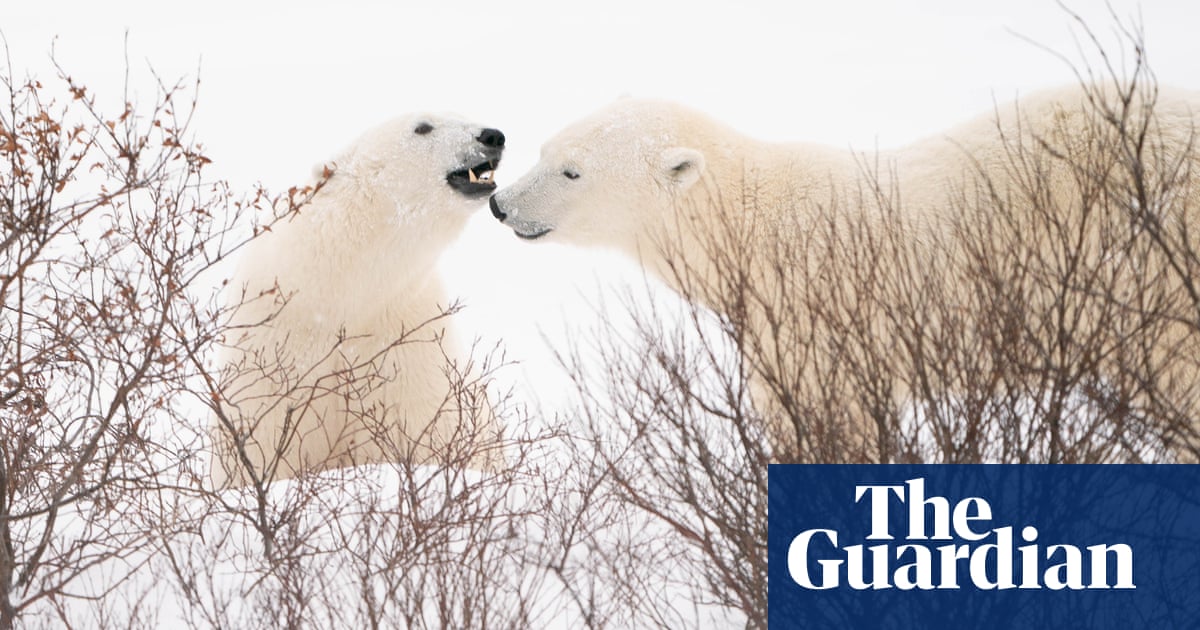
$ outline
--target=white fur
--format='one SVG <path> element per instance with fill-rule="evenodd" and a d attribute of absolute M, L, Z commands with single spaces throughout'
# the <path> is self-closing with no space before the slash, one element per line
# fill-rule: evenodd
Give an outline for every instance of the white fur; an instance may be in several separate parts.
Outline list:
<path fill-rule="evenodd" d="M 247 435 L 251 464 L 260 472 L 271 465 L 288 407 L 304 406 L 297 419 L 297 438 L 283 450 L 272 478 L 287 478 L 303 470 L 396 459 L 370 435 L 376 422 L 363 423 L 361 410 L 368 410 L 393 440 L 420 460 L 459 430 L 453 410 L 442 409 L 450 385 L 443 373 L 446 360 L 435 337 L 444 329 L 444 320 L 413 333 L 420 324 L 438 315 L 450 304 L 434 271 L 436 260 L 486 198 L 469 199 L 447 185 L 447 173 L 482 161 L 481 127 L 447 116 L 415 115 L 394 120 L 366 133 L 333 162 L 334 175 L 300 212 L 249 244 L 228 293 L 230 301 L 248 301 L 236 313 L 234 324 L 251 328 L 231 332 L 222 362 L 232 370 L 245 361 L 264 364 L 267 368 L 237 375 L 225 389 L 230 420 Z M 323 389 L 337 380 L 324 375 L 362 363 L 377 355 L 383 359 L 357 373 L 379 372 L 366 396 L 320 395 L 310 407 L 302 404 L 315 386 Z M 228 449 L 226 426 L 215 431 L 219 452 L 212 469 L 218 485 L 244 464 Z M 293 369 L 286 380 L 270 373 L 282 364 Z M 379 354 L 404 335 L 410 335 L 404 345 Z M 434 126 L 428 134 L 414 133 L 420 122 Z"/>

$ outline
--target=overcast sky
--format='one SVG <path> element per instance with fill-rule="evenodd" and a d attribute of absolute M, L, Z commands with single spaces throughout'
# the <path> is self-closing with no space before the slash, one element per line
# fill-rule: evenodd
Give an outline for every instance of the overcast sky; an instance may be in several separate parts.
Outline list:
<path fill-rule="evenodd" d="M 537 146 L 558 128 L 623 94 L 681 99 L 756 136 L 866 146 L 899 144 L 985 110 L 993 97 L 1071 81 L 1067 67 L 1021 37 L 1069 54 L 1074 48 L 1068 15 L 1050 1 L 871 0 L 755 2 L 662 2 L 615 0 L 602 3 L 522 2 L 261 2 L 214 0 L 202 3 L 152 2 L 56 2 L 53 6 L 4 0 L 0 23 L 17 69 L 42 69 L 54 38 L 61 63 L 96 89 L 118 88 L 123 79 L 124 31 L 129 30 L 129 56 L 136 71 L 151 63 L 166 77 L 202 74 L 203 88 L 198 132 L 224 175 L 288 184 L 374 123 L 412 109 L 452 111 L 502 127 L 511 136 L 510 179 L 535 159 Z M 1200 88 L 1200 11 L 1192 1 L 1148 0 L 1140 2 L 1152 64 L 1164 82 Z M 1110 28 L 1102 2 L 1073 2 L 1106 36 Z M 1136 16 L 1140 3 L 1121 0 L 1112 5 L 1119 16 Z"/>
<path fill-rule="evenodd" d="M 534 163 L 540 143 L 565 125 L 623 94 L 674 99 L 706 111 L 753 136 L 775 140 L 815 141 L 861 149 L 896 146 L 989 111 L 993 100 L 1073 81 L 1068 66 L 1031 42 L 1074 57 L 1081 32 L 1062 9 L 1047 0 L 964 2 L 960 0 L 841 0 L 761 2 L 653 2 L 646 0 L 591 2 L 253 2 L 246 0 L 42 3 L 0 0 L 0 30 L 6 38 L 15 74 L 49 74 L 48 55 L 53 44 L 61 64 L 95 93 L 119 103 L 127 47 L 136 91 L 153 98 L 144 69 L 150 63 L 165 77 L 202 75 L 200 106 L 194 130 L 214 161 L 212 173 L 244 186 L 259 180 L 276 189 L 304 181 L 312 169 L 371 126 L 397 114 L 417 110 L 451 111 L 500 128 L 509 136 L 509 151 L 497 176 L 502 187 Z M 481 210 L 477 218 L 446 257 L 443 271 L 452 290 L 468 299 L 467 333 L 508 336 L 517 356 L 530 355 L 538 326 L 555 324 L 565 304 L 568 318 L 585 318 L 571 296 L 570 279 L 586 276 L 604 282 L 633 273 L 611 257 L 518 241 Z M 1113 0 L 1113 10 L 1123 19 L 1142 17 L 1151 64 L 1162 83 L 1200 90 L 1200 3 L 1176 0 Z M 1102 2 L 1070 2 L 1110 42 L 1112 26 Z"/>

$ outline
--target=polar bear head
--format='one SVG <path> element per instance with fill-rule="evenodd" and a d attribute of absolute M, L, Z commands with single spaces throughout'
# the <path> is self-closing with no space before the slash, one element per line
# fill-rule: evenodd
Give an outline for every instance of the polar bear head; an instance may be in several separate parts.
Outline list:
<path fill-rule="evenodd" d="M 622 99 L 569 127 L 544 144 L 538 164 L 528 173 L 490 199 L 491 213 L 520 238 L 608 246 L 629 250 L 637 247 L 638 237 L 662 226 L 685 193 L 701 179 L 707 163 L 696 131 L 706 127 L 699 114 L 674 104 L 655 101 Z"/>
<path fill-rule="evenodd" d="M 335 160 L 331 168 L 338 176 L 354 181 L 359 190 L 374 197 L 386 198 L 414 212 L 433 212 L 449 207 L 474 208 L 497 188 L 493 176 L 500 161 L 506 138 L 499 130 L 468 122 L 453 116 L 429 114 L 411 114 L 393 120 L 368 131 Z"/>

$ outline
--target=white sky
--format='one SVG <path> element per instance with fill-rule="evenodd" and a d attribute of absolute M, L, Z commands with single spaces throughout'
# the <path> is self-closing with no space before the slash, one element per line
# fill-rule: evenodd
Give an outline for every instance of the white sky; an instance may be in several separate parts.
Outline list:
<path fill-rule="evenodd" d="M 1076 48 L 1068 15 L 1049 0 L 843 0 L 759 2 L 651 2 L 647 0 L 592 2 L 256 2 L 244 0 L 43 3 L 0 0 L 0 23 L 17 75 L 32 71 L 49 78 L 48 53 L 54 41 L 60 63 L 95 92 L 118 103 L 124 72 L 125 30 L 137 90 L 152 99 L 144 70 L 148 61 L 166 78 L 200 73 L 203 81 L 195 132 L 215 161 L 212 173 L 244 186 L 259 179 L 275 190 L 304 181 L 311 169 L 371 126 L 399 113 L 421 110 L 452 111 L 504 130 L 510 148 L 497 177 L 502 187 L 534 164 L 540 144 L 563 126 L 623 94 L 678 99 L 763 139 L 816 141 L 862 149 L 895 146 L 988 111 L 994 99 L 1074 80 L 1066 66 L 1021 36 L 1072 56 Z M 570 281 L 583 276 L 604 283 L 630 277 L 632 267 L 597 253 L 519 242 L 482 209 L 446 258 L 443 271 L 451 290 L 467 299 L 470 309 L 462 320 L 468 335 L 505 336 L 514 356 L 546 369 L 548 357 L 535 351 L 539 326 L 557 327 L 564 309 L 572 320 L 588 319 Z M 1152 66 L 1162 83 L 1200 90 L 1200 4 L 1183 0 L 1113 0 L 1114 11 L 1123 18 L 1142 14 Z M 1112 32 L 1103 2 L 1070 2 L 1107 38 Z"/>

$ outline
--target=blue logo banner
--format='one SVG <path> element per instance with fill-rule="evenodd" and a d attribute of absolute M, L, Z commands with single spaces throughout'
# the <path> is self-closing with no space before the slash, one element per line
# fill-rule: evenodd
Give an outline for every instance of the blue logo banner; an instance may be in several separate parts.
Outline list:
<path fill-rule="evenodd" d="M 1200 628 L 1200 465 L 771 465 L 769 472 L 769 616 L 770 628 L 904 629 L 1185 629 Z"/>

